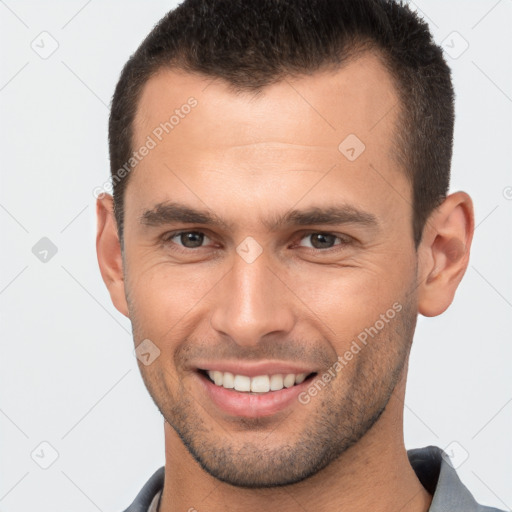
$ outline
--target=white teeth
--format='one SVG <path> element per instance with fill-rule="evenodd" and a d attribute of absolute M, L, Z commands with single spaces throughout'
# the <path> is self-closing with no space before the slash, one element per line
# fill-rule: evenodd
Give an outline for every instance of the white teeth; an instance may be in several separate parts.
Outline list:
<path fill-rule="evenodd" d="M 280 374 L 275 374 L 277 375 L 272 375 L 270 378 L 270 390 L 274 391 L 279 390 L 280 390 L 284 387 L 283 380 L 283 376 Z"/>
<path fill-rule="evenodd" d="M 235 375 L 234 380 L 234 389 L 238 391 L 243 391 L 247 392 L 250 391 L 251 387 L 251 378 L 247 376 L 239 375 Z"/>
<path fill-rule="evenodd" d="M 252 378 L 251 381 L 251 391 L 254 392 L 261 392 L 259 393 L 268 392 L 270 389 L 270 380 L 268 376 L 266 375 L 260 375 L 262 376 L 257 376 Z"/>
<path fill-rule="evenodd" d="M 233 374 L 229 372 L 225 372 L 223 375 L 223 380 L 222 384 L 224 388 L 230 389 L 234 388 L 234 376 Z"/>
<path fill-rule="evenodd" d="M 271 391 L 278 391 L 284 388 L 289 388 L 296 384 L 302 383 L 305 379 L 307 375 L 306 373 L 296 374 L 288 374 L 260 375 L 251 378 L 243 375 L 235 375 L 229 372 L 213 371 L 211 370 L 206 372 L 212 381 L 218 386 L 221 386 L 227 389 L 234 389 L 241 392 L 265 393 Z"/>
<path fill-rule="evenodd" d="M 308 374 L 303 373 L 295 376 L 295 383 L 298 384 L 302 383 L 305 379 L 307 375 Z"/>
<path fill-rule="evenodd" d="M 223 376 L 222 372 L 218 371 L 213 371 L 213 379 L 216 385 L 220 386 L 223 385 Z"/>
<path fill-rule="evenodd" d="M 285 387 L 288 388 L 292 387 L 295 383 L 295 375 L 293 374 L 287 374 L 284 378 L 283 382 Z"/>

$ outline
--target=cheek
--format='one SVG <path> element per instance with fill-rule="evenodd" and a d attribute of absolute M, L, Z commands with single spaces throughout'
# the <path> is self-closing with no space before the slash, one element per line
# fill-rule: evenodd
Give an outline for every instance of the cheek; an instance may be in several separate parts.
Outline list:
<path fill-rule="evenodd" d="M 136 265 L 133 261 L 128 267 L 126 286 L 129 297 L 129 306 L 138 324 L 147 330 L 152 332 L 155 337 L 164 335 L 171 329 L 179 330 L 181 325 L 188 316 L 193 316 L 201 306 L 203 299 L 212 291 L 222 275 L 221 270 L 202 266 L 184 265 L 180 266 L 148 259 Z"/>
<path fill-rule="evenodd" d="M 413 278 L 412 268 L 404 262 L 398 267 L 404 270 L 387 270 L 385 266 L 368 264 L 359 268 L 318 268 L 289 279 L 294 283 L 293 290 L 301 300 L 305 314 L 313 318 L 328 339 L 337 340 L 337 351 L 343 350 L 344 346 L 366 329 L 374 326 L 377 321 L 377 328 L 384 322 L 383 332 L 394 325 L 394 320 L 403 298 L 409 288 Z"/>

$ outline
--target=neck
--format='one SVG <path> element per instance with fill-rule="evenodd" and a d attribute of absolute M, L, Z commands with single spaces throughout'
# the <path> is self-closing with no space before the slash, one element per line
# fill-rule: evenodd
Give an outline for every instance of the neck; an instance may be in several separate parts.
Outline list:
<path fill-rule="evenodd" d="M 409 462 L 403 440 L 403 401 L 405 393 L 405 368 L 404 373 L 381 417 L 366 434 L 335 461 L 312 477 L 293 485 L 261 489 L 248 489 L 236 487 L 217 480 L 203 470 L 192 457 L 170 425 L 165 421 L 166 462 L 165 467 L 165 482 L 159 512 L 194 511 L 223 512 L 230 510 L 243 510 L 247 512 L 254 512 L 272 508 L 285 512 L 295 512 L 303 510 L 357 512 L 364 510 L 383 512 L 406 510 L 410 512 L 428 512 L 432 497 L 422 486 Z"/>

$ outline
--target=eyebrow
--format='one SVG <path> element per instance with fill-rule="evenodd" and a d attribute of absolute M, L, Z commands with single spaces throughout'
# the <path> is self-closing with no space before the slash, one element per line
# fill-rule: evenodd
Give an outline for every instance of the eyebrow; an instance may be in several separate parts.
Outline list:
<path fill-rule="evenodd" d="M 263 224 L 271 231 L 276 231 L 285 227 L 314 225 L 318 224 L 327 225 L 355 224 L 371 228 L 377 227 L 379 223 L 375 215 L 348 205 L 324 207 L 313 207 L 302 210 L 294 209 L 290 210 L 284 214 L 275 216 L 270 220 L 263 220 Z M 162 202 L 151 209 L 145 210 L 139 218 L 139 224 L 156 227 L 173 223 L 200 224 L 221 227 L 227 230 L 233 229 L 233 224 L 225 221 L 209 210 L 200 210 L 175 202 Z"/>
<path fill-rule="evenodd" d="M 323 208 L 317 207 L 313 207 L 303 210 L 294 209 L 281 216 L 276 217 L 272 222 L 264 222 L 269 230 L 274 231 L 284 226 L 297 225 L 302 226 L 320 224 L 325 225 L 358 224 L 367 227 L 378 227 L 378 222 L 376 216 L 368 212 L 363 211 L 349 205 L 342 205 L 338 206 L 332 206 Z"/>
<path fill-rule="evenodd" d="M 175 223 L 203 224 L 223 227 L 224 228 L 230 228 L 229 224 L 225 222 L 220 218 L 208 210 L 200 210 L 175 202 L 165 202 L 158 204 L 152 209 L 145 210 L 139 218 L 139 222 L 144 225 L 151 226 L 158 226 Z"/>

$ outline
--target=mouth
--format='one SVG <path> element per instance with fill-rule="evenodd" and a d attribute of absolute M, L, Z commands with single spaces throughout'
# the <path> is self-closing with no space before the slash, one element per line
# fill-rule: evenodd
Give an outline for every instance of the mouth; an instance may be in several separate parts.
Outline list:
<path fill-rule="evenodd" d="M 196 371 L 202 392 L 219 412 L 230 417 L 249 418 L 269 417 L 292 407 L 304 407 L 298 400 L 300 393 L 304 392 L 318 373 L 314 372 L 306 373 L 281 373 L 259 374 L 251 376 L 238 373 L 216 370 L 211 370 L 204 368 Z"/>

